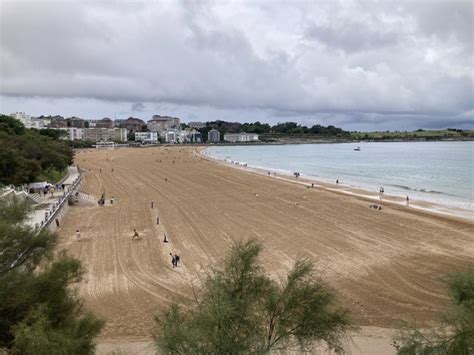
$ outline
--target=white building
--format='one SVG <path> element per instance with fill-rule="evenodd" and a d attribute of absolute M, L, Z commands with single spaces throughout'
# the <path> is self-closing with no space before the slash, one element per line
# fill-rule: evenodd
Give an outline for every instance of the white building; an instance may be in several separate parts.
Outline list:
<path fill-rule="evenodd" d="M 219 131 L 215 129 L 211 129 L 208 133 L 208 142 L 211 143 L 219 143 L 220 141 L 220 133 Z"/>
<path fill-rule="evenodd" d="M 180 132 L 179 139 L 179 143 L 201 143 L 202 140 L 200 132 L 194 129 L 192 130 L 184 130 Z"/>
<path fill-rule="evenodd" d="M 127 130 L 124 128 L 83 128 L 70 127 L 66 128 L 60 128 L 61 130 L 65 130 L 67 133 L 66 139 L 71 140 L 87 140 L 95 142 L 106 141 L 127 141 Z"/>
<path fill-rule="evenodd" d="M 244 132 L 240 133 L 228 133 L 224 134 L 224 139 L 226 142 L 237 143 L 253 142 L 258 141 L 259 137 L 259 135 L 254 133 L 247 133 Z"/>
<path fill-rule="evenodd" d="M 167 143 L 179 143 L 180 139 L 181 131 L 177 129 L 168 129 L 170 130 L 160 132 L 160 135 L 164 140 Z"/>
<path fill-rule="evenodd" d="M 137 141 L 145 143 L 157 143 L 158 141 L 158 133 L 156 132 L 136 132 L 134 133 L 135 137 L 135 141 Z"/>
<path fill-rule="evenodd" d="M 27 128 L 31 128 L 31 116 L 27 114 L 24 112 L 16 112 L 11 114 L 10 115 L 10 116 L 18 120 Z"/>
<path fill-rule="evenodd" d="M 61 128 L 59 129 L 67 132 L 67 136 L 63 139 L 72 140 L 70 141 L 77 140 L 83 140 L 84 134 L 84 129 L 82 128 L 68 127 L 70 128 Z"/>
<path fill-rule="evenodd" d="M 30 128 L 42 129 L 47 128 L 51 125 L 51 119 L 45 118 L 31 118 L 30 121 Z"/>

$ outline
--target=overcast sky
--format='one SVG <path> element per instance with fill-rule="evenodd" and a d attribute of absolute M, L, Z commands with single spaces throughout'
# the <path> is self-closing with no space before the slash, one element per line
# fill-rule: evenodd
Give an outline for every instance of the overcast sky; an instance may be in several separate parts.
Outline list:
<path fill-rule="evenodd" d="M 223 120 L 278 122 L 293 120 L 306 125 L 331 124 L 351 130 L 408 129 L 453 127 L 474 128 L 473 89 L 473 1 L 401 1 L 307 1 L 303 2 L 261 1 L 170 1 L 124 2 L 42 1 L 0 0 L 1 45 L 0 50 L 0 113 L 24 111 L 33 115 L 46 114 L 74 115 L 86 118 L 124 118 L 132 116 L 148 120 L 154 114 L 179 116 L 185 121 Z"/>

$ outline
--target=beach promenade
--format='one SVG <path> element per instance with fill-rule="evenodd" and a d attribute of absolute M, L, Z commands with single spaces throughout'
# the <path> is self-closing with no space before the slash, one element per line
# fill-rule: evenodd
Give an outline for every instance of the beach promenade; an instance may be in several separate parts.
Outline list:
<path fill-rule="evenodd" d="M 40 196 L 39 202 L 29 214 L 27 222 L 32 228 L 37 229 L 54 224 L 52 227 L 54 230 L 56 225 L 54 220 L 58 218 L 58 221 L 63 218 L 66 210 L 68 201 L 67 201 L 71 194 L 78 189 L 81 177 L 78 168 L 75 166 L 70 166 L 67 171 L 67 175 L 63 181 L 61 181 L 60 185 L 64 185 L 64 190 L 59 190 L 49 193 Z"/>
<path fill-rule="evenodd" d="M 194 148 L 174 147 L 78 152 L 75 161 L 85 172 L 81 190 L 95 198 L 105 192 L 106 206 L 93 204 L 70 207 L 60 230 L 59 248 L 67 250 L 84 263 L 88 273 L 78 288 L 88 307 L 104 317 L 108 321 L 102 339 L 150 340 L 154 314 L 172 301 L 187 299 L 209 265 L 216 265 L 227 252 L 233 240 L 255 238 L 264 244 L 262 263 L 276 277 L 282 277 L 298 258 L 308 257 L 315 261 L 322 275 L 338 292 L 343 303 L 352 310 L 353 317 L 358 326 L 395 327 L 406 321 L 416 321 L 426 325 L 433 322 L 449 300 L 441 277 L 449 272 L 462 269 L 474 263 L 474 226 L 472 222 L 380 202 L 383 207 L 380 211 L 369 208 L 371 200 L 318 188 L 311 189 L 292 182 L 238 170 L 202 158 Z M 170 252 L 180 254 L 182 265 L 176 269 L 171 268 Z M 79 229 L 86 240 L 76 241 L 73 234 Z M 133 229 L 137 229 L 142 240 L 132 241 Z M 171 242 L 163 243 L 164 232 Z M 155 223 L 158 215 L 161 223 Z"/>

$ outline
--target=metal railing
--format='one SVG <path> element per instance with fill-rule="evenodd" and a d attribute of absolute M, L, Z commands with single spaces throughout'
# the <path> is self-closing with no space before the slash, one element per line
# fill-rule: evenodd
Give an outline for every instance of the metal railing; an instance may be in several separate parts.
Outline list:
<path fill-rule="evenodd" d="M 45 217 L 41 221 L 41 222 L 36 224 L 35 227 L 36 230 L 40 231 L 50 225 L 51 222 L 56 218 L 64 204 L 68 201 L 69 197 L 73 194 L 82 181 L 82 176 L 79 171 L 79 173 L 77 177 L 70 186 L 66 186 L 63 192 L 63 196 L 58 197 L 58 201 L 52 206 L 51 210 L 45 212 Z"/>

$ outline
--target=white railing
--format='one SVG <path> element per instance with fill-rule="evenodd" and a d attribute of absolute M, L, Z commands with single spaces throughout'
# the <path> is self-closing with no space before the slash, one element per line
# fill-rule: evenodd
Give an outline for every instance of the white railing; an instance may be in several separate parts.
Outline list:
<path fill-rule="evenodd" d="M 50 224 L 57 216 L 63 206 L 67 202 L 69 198 L 75 191 L 79 186 L 82 180 L 82 175 L 81 177 L 80 173 L 70 186 L 65 186 L 62 196 L 58 197 L 58 202 L 54 203 L 50 210 L 45 211 L 45 215 L 41 222 L 36 224 L 35 228 L 39 231 L 46 227 L 50 225 Z"/>

